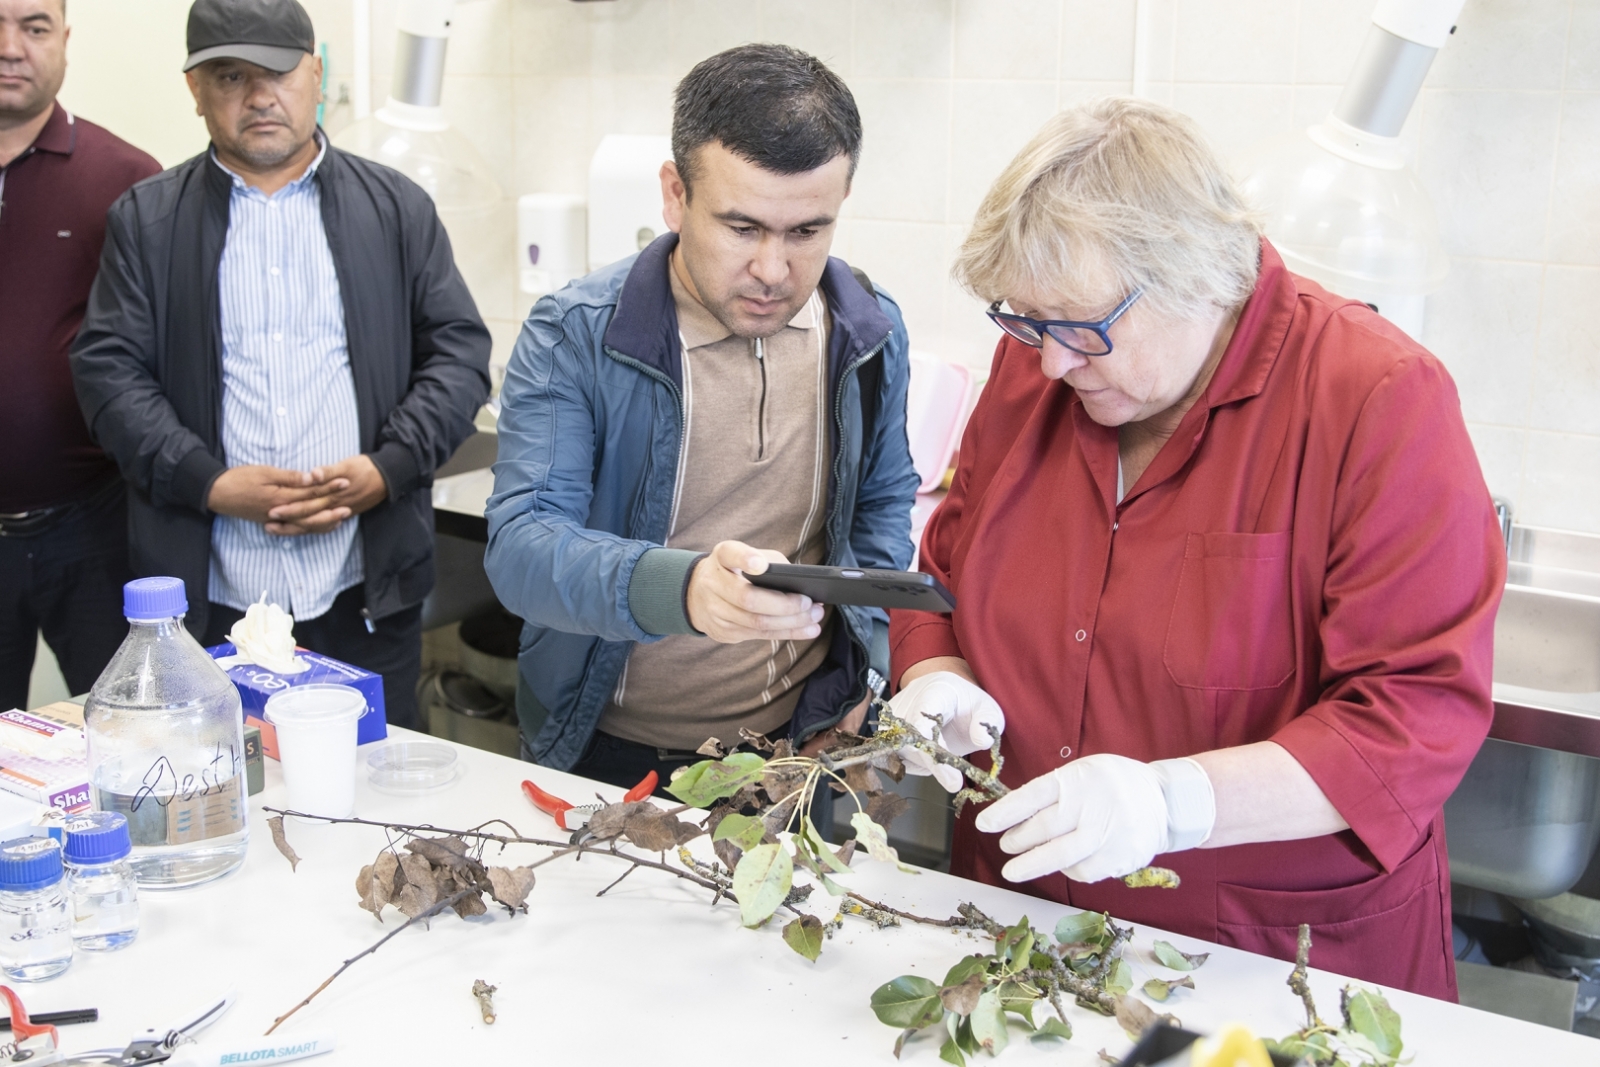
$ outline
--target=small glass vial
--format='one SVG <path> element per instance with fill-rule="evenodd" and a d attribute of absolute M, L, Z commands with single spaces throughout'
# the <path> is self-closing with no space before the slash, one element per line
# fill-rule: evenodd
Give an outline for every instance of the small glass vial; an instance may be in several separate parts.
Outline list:
<path fill-rule="evenodd" d="M 138 932 L 139 913 L 135 875 L 127 859 L 132 848 L 126 817 L 119 812 L 95 812 L 69 818 L 64 825 L 65 838 L 64 854 L 73 913 L 72 936 L 76 948 L 89 951 L 109 951 L 124 947 L 134 940 Z"/>
<path fill-rule="evenodd" d="M 70 907 L 66 890 L 60 846 L 53 839 L 28 837 L 0 843 L 0 972 L 13 981 L 41 981 L 65 972 L 73 958 Z"/>

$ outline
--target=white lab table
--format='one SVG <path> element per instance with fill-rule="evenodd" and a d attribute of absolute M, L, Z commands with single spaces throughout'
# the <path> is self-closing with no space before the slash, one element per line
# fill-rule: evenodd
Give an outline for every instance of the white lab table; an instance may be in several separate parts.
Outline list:
<path fill-rule="evenodd" d="M 286 1041 L 330 1033 L 339 1049 L 308 1064 L 474 1063 L 697 1064 L 734 1061 L 891 1064 L 896 1031 L 876 1021 L 867 1001 L 877 985 L 907 972 L 938 980 L 957 959 L 982 947 L 976 934 L 910 926 L 880 931 L 851 918 L 812 964 L 783 945 L 777 929 L 742 930 L 735 905 L 710 906 L 706 893 L 684 881 L 641 868 L 601 899 L 594 895 L 625 869 L 618 860 L 592 856 L 540 867 L 528 914 L 508 917 L 501 908 L 468 922 L 448 913 L 400 936 L 354 966 L 274 1035 Z M 288 838 L 303 859 L 296 872 L 273 847 L 261 808 L 285 800 L 277 763 L 267 761 L 267 790 L 251 799 L 251 848 L 242 869 L 194 890 L 143 894 L 143 929 L 134 945 L 114 954 L 82 954 L 58 980 L 18 987 L 33 1012 L 98 1006 L 101 1022 L 61 1029 L 67 1052 L 123 1044 L 135 1031 L 171 1020 L 234 986 L 238 1003 L 202 1037 L 202 1049 L 247 1043 L 353 955 L 403 920 L 390 908 L 383 924 L 358 907 L 354 879 L 385 843 L 379 828 L 289 823 Z M 1401 992 L 1388 993 L 1403 1018 L 1406 1050 L 1418 1067 L 1449 1064 L 1600 1063 L 1600 1042 Z M 467 774 L 452 790 L 421 798 L 397 798 L 357 785 L 358 815 L 460 829 L 503 816 L 528 836 L 564 837 L 523 799 L 517 784 L 526 776 L 575 803 L 593 798 L 594 783 L 472 749 L 459 749 Z M 1202 1032 L 1238 1020 L 1262 1035 L 1283 1036 L 1302 1024 L 1301 1002 L 1285 987 L 1288 963 L 1172 936 L 1181 949 L 1211 951 L 1211 960 L 1194 975 L 1198 990 L 1177 992 L 1163 1008 Z M 923 914 L 943 916 L 970 900 L 1004 923 L 1027 915 L 1045 931 L 1069 908 L 933 872 L 908 877 L 858 854 L 850 884 L 864 894 Z M 1033 1046 L 1016 1027 L 1002 1063 L 1096 1064 L 1099 1048 L 1120 1056 L 1131 1044 L 1112 1020 L 1070 1007 L 1074 1040 Z M 1148 954 L 1155 930 L 1140 929 L 1129 954 L 1137 979 L 1172 975 Z M 1341 978 L 1316 972 L 1313 983 L 1324 1017 L 1337 1017 Z M 484 1025 L 469 987 L 480 978 L 496 986 L 497 1023 Z M 935 1038 L 909 1042 L 903 1063 L 937 1064 Z M 492 862 L 524 863 L 542 852 L 524 847 Z M 833 910 L 820 888 L 811 899 L 824 920 Z"/>

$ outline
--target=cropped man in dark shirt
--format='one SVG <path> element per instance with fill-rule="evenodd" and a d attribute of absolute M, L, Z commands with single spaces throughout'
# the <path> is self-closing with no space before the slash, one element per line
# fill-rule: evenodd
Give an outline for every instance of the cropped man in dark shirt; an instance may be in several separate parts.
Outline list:
<path fill-rule="evenodd" d="M 75 396 L 68 358 L 98 266 L 108 208 L 129 186 L 161 170 L 155 159 L 61 107 L 55 100 L 65 75 L 67 35 L 63 0 L 0 0 L 0 371 L 0 608 L 0 710 L 25 705 L 39 631 L 55 653 L 71 692 L 88 690 L 127 631 L 121 612 L 121 585 L 128 577 L 124 487 L 114 463 L 91 441 Z"/>

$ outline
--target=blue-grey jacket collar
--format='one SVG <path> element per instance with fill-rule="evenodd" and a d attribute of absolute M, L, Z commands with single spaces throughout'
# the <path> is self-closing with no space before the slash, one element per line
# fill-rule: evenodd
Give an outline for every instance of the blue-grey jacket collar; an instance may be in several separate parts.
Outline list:
<path fill-rule="evenodd" d="M 678 322 L 668 274 L 671 254 L 678 241 L 677 233 L 667 232 L 640 252 L 623 285 L 617 306 L 603 339 L 603 345 L 665 374 L 681 388 L 682 378 Z M 884 342 L 892 331 L 892 324 L 873 295 L 860 284 L 844 261 L 830 256 L 819 285 L 832 313 L 832 335 L 830 339 L 830 380 L 836 380 L 845 366 Z"/>

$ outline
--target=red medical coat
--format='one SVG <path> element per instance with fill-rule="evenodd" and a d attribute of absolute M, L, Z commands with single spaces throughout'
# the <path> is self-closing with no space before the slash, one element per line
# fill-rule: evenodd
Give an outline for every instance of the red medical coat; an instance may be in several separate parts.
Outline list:
<path fill-rule="evenodd" d="M 1002 780 L 1013 787 L 1088 753 L 1109 752 L 1149 761 L 1273 739 L 1305 767 L 1352 829 L 1313 839 L 1187 851 L 1157 858 L 1182 876 L 1181 889 L 1129 889 L 1116 880 L 1081 885 L 1055 874 L 1022 887 L 1052 900 L 1290 960 L 1299 922 L 1314 927 L 1314 966 L 1450 1000 L 1456 998 L 1442 807 L 1484 739 L 1491 720 L 1492 627 L 1504 580 L 1505 550 L 1451 379 L 1437 359 L 1373 312 L 1289 273 L 1265 241 L 1260 278 L 1208 389 L 1119 506 L 1116 500 L 1118 431 L 1093 423 L 1067 384 L 1042 377 L 1038 351 L 1005 338 L 963 441 L 953 487 L 923 534 L 920 565 L 946 582 L 960 601 L 954 617 L 902 612 L 893 617 L 894 677 L 928 656 L 961 655 L 1007 714 Z M 956 827 L 953 870 L 1001 885 L 998 837 L 976 832 L 969 813 Z"/>

